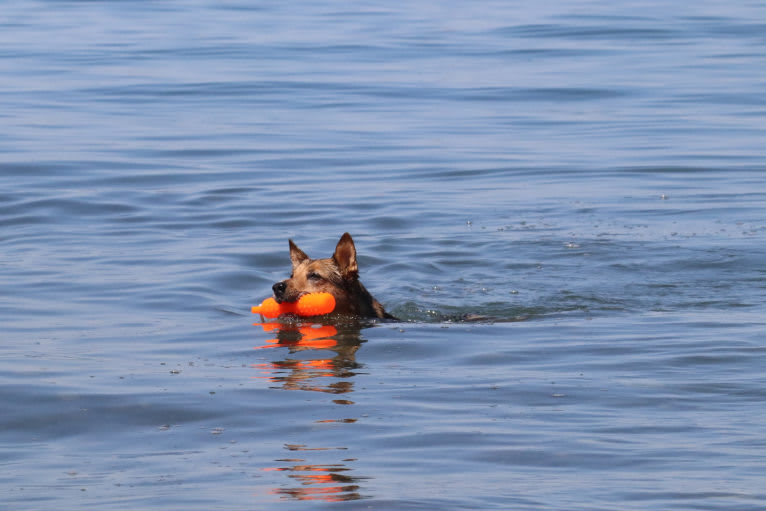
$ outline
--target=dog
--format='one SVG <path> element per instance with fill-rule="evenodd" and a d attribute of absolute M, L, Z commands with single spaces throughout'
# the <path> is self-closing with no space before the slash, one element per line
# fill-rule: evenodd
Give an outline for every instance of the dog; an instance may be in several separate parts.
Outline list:
<path fill-rule="evenodd" d="M 385 311 L 384 307 L 369 293 L 359 280 L 356 249 L 350 233 L 344 233 L 338 242 L 333 255 L 329 258 L 311 259 L 290 238 L 289 247 L 292 270 L 291 278 L 275 283 L 272 287 L 275 300 L 279 303 L 297 301 L 303 294 L 315 292 L 328 292 L 334 296 L 336 303 L 334 313 L 363 318 L 398 319 Z"/>

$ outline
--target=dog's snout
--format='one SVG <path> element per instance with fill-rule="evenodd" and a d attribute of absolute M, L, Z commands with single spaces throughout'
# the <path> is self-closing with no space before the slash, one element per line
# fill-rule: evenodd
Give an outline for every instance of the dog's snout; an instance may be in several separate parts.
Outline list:
<path fill-rule="evenodd" d="M 283 281 L 276 283 L 272 286 L 272 289 L 275 296 L 278 300 L 281 299 L 285 292 L 287 287 L 287 284 Z"/>

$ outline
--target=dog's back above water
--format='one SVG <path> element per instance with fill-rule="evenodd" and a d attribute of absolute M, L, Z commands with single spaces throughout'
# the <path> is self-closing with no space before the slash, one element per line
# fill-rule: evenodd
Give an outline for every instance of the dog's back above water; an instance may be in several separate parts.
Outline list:
<path fill-rule="evenodd" d="M 275 299 L 278 303 L 295 301 L 303 294 L 315 292 L 326 292 L 332 294 L 336 301 L 335 313 L 366 318 L 397 319 L 385 311 L 383 306 L 369 293 L 359 280 L 355 245 L 350 233 L 344 233 L 337 244 L 334 254 L 329 258 L 311 259 L 291 240 L 289 240 L 290 256 L 292 264 L 292 273 L 290 278 L 272 285 Z"/>

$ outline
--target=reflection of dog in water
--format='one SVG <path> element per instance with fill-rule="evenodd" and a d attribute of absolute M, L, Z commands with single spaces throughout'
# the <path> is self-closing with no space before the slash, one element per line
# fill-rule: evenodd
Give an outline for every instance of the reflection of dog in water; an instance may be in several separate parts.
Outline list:
<path fill-rule="evenodd" d="M 276 338 L 266 340 L 264 345 L 256 347 L 260 349 L 279 348 L 289 348 L 287 358 L 254 365 L 253 367 L 264 371 L 264 377 L 288 390 L 306 390 L 324 392 L 334 394 L 343 394 L 353 391 L 352 377 L 359 366 L 354 356 L 362 343 L 359 329 L 347 324 L 340 333 L 333 325 L 302 324 L 298 323 L 259 323 L 265 332 L 276 334 Z M 299 352 L 305 352 L 303 356 L 292 356 Z M 312 357 L 310 352 L 315 352 L 318 358 Z"/>
<path fill-rule="evenodd" d="M 354 390 L 354 377 L 360 365 L 354 356 L 362 343 L 359 326 L 354 324 L 326 325 L 290 322 L 285 323 L 273 322 L 255 324 L 262 327 L 264 332 L 277 337 L 265 341 L 258 349 L 283 348 L 274 352 L 277 358 L 268 362 L 253 364 L 253 368 L 262 371 L 262 378 L 273 384 L 278 384 L 282 389 L 320 392 L 334 395 L 327 412 L 331 417 L 315 420 L 315 424 L 332 423 L 355 423 L 357 419 L 341 415 L 336 405 L 354 405 L 349 397 Z M 280 456 L 277 465 L 262 469 L 266 471 L 283 472 L 293 481 L 300 484 L 295 486 L 282 483 L 271 492 L 287 499 L 337 502 L 363 499 L 360 484 L 366 478 L 354 474 L 353 458 L 349 455 L 347 446 L 312 446 L 286 442 L 285 448 L 292 452 L 289 457 Z M 347 408 L 345 413 L 352 414 L 353 408 Z M 313 451 L 322 451 L 321 456 Z M 339 452 L 335 458 L 333 452 Z M 285 355 L 284 348 L 289 349 Z"/>
<path fill-rule="evenodd" d="M 277 303 L 297 301 L 303 294 L 315 292 L 326 292 L 333 295 L 336 302 L 335 313 L 367 318 L 397 319 L 385 311 L 383 307 L 366 289 L 359 280 L 355 245 L 349 233 L 345 233 L 339 241 L 332 257 L 320 259 L 311 259 L 289 239 L 290 255 L 292 263 L 292 273 L 289 279 L 277 283 L 272 286 Z"/>

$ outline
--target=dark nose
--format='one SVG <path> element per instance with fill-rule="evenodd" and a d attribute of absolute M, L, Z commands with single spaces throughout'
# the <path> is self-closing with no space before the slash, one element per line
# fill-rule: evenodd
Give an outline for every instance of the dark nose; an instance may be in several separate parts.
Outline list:
<path fill-rule="evenodd" d="M 283 295 L 285 291 L 287 286 L 285 282 L 284 281 L 274 284 L 272 287 L 274 293 L 276 298 L 281 298 Z"/>

